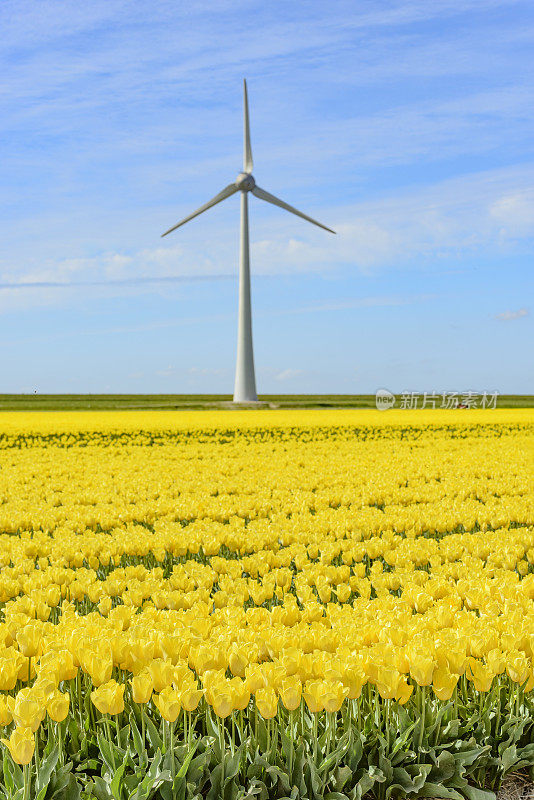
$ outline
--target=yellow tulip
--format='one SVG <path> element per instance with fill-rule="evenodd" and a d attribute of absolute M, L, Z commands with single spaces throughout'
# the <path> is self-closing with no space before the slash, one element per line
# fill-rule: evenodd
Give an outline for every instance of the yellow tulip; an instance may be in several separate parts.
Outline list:
<path fill-rule="evenodd" d="M 303 696 L 310 712 L 317 713 L 324 709 L 324 692 L 322 682 L 317 680 L 307 681 L 304 687 Z"/>
<path fill-rule="evenodd" d="M 154 702 L 160 713 L 163 718 L 170 723 L 174 723 L 178 717 L 181 707 L 180 693 L 175 689 L 171 687 L 166 687 L 158 694 L 154 696 Z"/>
<path fill-rule="evenodd" d="M 12 712 L 8 705 L 6 698 L 4 696 L 0 696 L 0 726 L 4 727 L 8 725 L 12 722 L 13 717 Z"/>
<path fill-rule="evenodd" d="M 197 707 L 203 694 L 202 690 L 197 688 L 194 683 L 189 686 L 182 688 L 179 693 L 180 695 L 180 701 L 185 711 L 190 712 L 194 711 Z"/>
<path fill-rule="evenodd" d="M 0 662 L 0 690 L 5 691 L 9 691 L 15 688 L 20 668 L 19 660 L 3 659 Z"/>
<path fill-rule="evenodd" d="M 324 707 L 327 712 L 338 712 L 344 700 L 348 694 L 348 691 L 341 681 L 337 680 L 325 680 L 322 686 Z"/>
<path fill-rule="evenodd" d="M 466 673 L 467 678 L 474 683 L 476 691 L 481 692 L 487 692 L 491 687 L 494 678 L 494 674 L 490 667 L 477 660 L 472 657 L 468 657 L 468 667 Z"/>
<path fill-rule="evenodd" d="M 432 685 L 434 693 L 440 700 L 445 701 L 449 700 L 454 692 L 459 678 L 458 674 L 451 673 L 447 667 L 445 666 L 436 668 L 433 674 Z"/>
<path fill-rule="evenodd" d="M 70 704 L 70 696 L 68 692 L 63 693 L 58 690 L 47 700 L 47 713 L 52 720 L 56 722 L 62 722 L 67 717 Z"/>
<path fill-rule="evenodd" d="M 141 704 L 145 704 L 149 702 L 154 688 L 154 681 L 151 673 L 146 669 L 131 679 L 132 695 L 134 702 Z"/>
<path fill-rule="evenodd" d="M 14 762 L 20 765 L 24 765 L 29 764 L 33 756 L 35 748 L 35 740 L 33 732 L 30 728 L 22 727 L 16 727 L 11 734 L 9 740 L 1 739 L 2 743 L 7 746 L 9 750 Z"/>
<path fill-rule="evenodd" d="M 264 719 L 271 719 L 276 715 L 278 707 L 278 699 L 276 693 L 272 687 L 265 687 L 257 690 L 255 694 L 255 702 L 259 712 Z"/>
<path fill-rule="evenodd" d="M 243 678 L 245 675 L 245 670 L 248 663 L 248 660 L 245 647 L 239 647 L 234 643 L 230 649 L 228 659 L 229 667 L 233 675 Z"/>
<path fill-rule="evenodd" d="M 13 708 L 13 718 L 17 726 L 28 728 L 34 732 L 38 729 L 46 713 L 46 702 L 44 698 L 36 693 L 32 688 L 24 688 L 19 691 L 15 698 Z"/>
<path fill-rule="evenodd" d="M 406 704 L 412 694 L 414 689 L 413 685 L 409 684 L 405 675 L 400 675 L 398 683 L 395 690 L 395 700 L 401 705 Z"/>
<path fill-rule="evenodd" d="M 396 668 L 382 665 L 379 665 L 377 671 L 377 676 L 375 680 L 375 684 L 381 697 L 384 699 L 394 699 L 401 678 L 401 674 Z"/>
<path fill-rule="evenodd" d="M 45 599 L 47 604 L 52 607 L 56 607 L 59 603 L 60 599 L 60 591 L 58 586 L 50 586 L 46 591 L 46 595 Z"/>
<path fill-rule="evenodd" d="M 221 718 L 226 718 L 234 709 L 234 693 L 228 684 L 224 681 L 220 681 L 213 685 L 209 690 L 211 700 L 211 704 L 216 715 Z"/>
<path fill-rule="evenodd" d="M 37 623 L 33 621 L 27 624 L 20 630 L 16 633 L 16 640 L 20 651 L 24 656 L 33 658 L 38 654 L 41 637 L 42 627 Z"/>
<path fill-rule="evenodd" d="M 91 699 L 96 708 L 103 714 L 117 715 L 124 710 L 124 694 L 125 686 L 116 682 L 115 680 L 111 680 L 106 683 L 101 685 L 96 689 L 91 692 Z"/>
<path fill-rule="evenodd" d="M 140 672 L 151 663 L 154 657 L 154 650 L 155 646 L 153 641 L 143 641 L 142 640 L 133 642 L 127 654 L 127 668 L 131 670 L 134 675 Z M 117 607 L 113 613 L 119 610 L 122 607 Z"/>
<path fill-rule="evenodd" d="M 266 681 L 264 672 L 262 669 L 262 665 L 258 664 L 250 664 L 246 666 L 245 675 L 245 679 L 250 692 L 256 692 L 258 689 L 266 686 Z"/>
<path fill-rule="evenodd" d="M 154 684 L 154 690 L 157 692 L 161 692 L 162 690 L 171 686 L 174 679 L 174 669 L 173 664 L 169 661 L 165 661 L 162 659 L 154 659 L 148 666 L 148 670 L 152 677 Z"/>
<path fill-rule="evenodd" d="M 502 674 L 506 669 L 507 662 L 505 654 L 498 647 L 488 652 L 485 658 L 487 665 L 495 675 Z"/>
<path fill-rule="evenodd" d="M 78 668 L 74 664 L 72 653 L 65 649 L 60 649 L 62 650 L 49 652 L 39 658 L 39 679 L 45 670 L 47 674 L 55 676 L 56 684 L 62 681 L 70 680 L 76 677 Z"/>
<path fill-rule="evenodd" d="M 337 597 L 340 603 L 346 603 L 348 600 L 352 592 L 350 585 L 345 583 L 341 583 L 343 584 L 338 585 L 336 591 Z"/>
<path fill-rule="evenodd" d="M 435 667 L 435 662 L 433 657 L 415 653 L 409 657 L 409 667 L 411 676 L 419 686 L 428 686 L 432 683 L 432 678 Z"/>
<path fill-rule="evenodd" d="M 297 709 L 301 703 L 302 689 L 302 684 L 300 678 L 296 674 L 283 679 L 279 689 L 280 696 L 283 704 L 290 711 Z"/>
<path fill-rule="evenodd" d="M 39 673 L 37 680 L 33 684 L 32 688 L 34 692 L 41 695 L 47 700 L 57 690 L 58 682 L 56 675 L 47 671 L 44 671 Z"/>
<path fill-rule="evenodd" d="M 113 668 L 113 661 L 111 654 L 103 655 L 99 652 L 87 654 L 84 658 L 84 670 L 90 674 L 93 685 L 97 687 L 110 682 Z"/>
<path fill-rule="evenodd" d="M 327 584 L 323 584 L 319 586 L 318 585 L 317 589 L 320 599 L 322 603 L 329 603 L 332 595 L 332 591 L 331 587 Z"/>
<path fill-rule="evenodd" d="M 350 665 L 343 673 L 341 678 L 348 691 L 347 697 L 350 699 L 356 699 L 360 697 L 362 689 L 366 682 L 366 677 L 365 672 L 360 665 Z"/>
<path fill-rule="evenodd" d="M 523 685 L 528 679 L 530 675 L 530 664 L 525 654 L 516 650 L 509 653 L 506 659 L 506 670 L 511 680 L 520 685 Z"/>
<path fill-rule="evenodd" d="M 464 673 L 467 661 L 465 650 L 461 650 L 447 649 L 446 658 L 450 672 L 460 675 Z"/>
<path fill-rule="evenodd" d="M 233 698 L 233 710 L 245 710 L 249 703 L 251 694 L 246 681 L 242 680 L 238 677 L 234 677 L 229 682 Z"/>
<path fill-rule="evenodd" d="M 21 654 L 19 663 L 19 667 L 17 675 L 18 679 L 24 682 L 28 682 L 31 678 L 35 676 L 36 672 L 35 667 L 35 661 L 29 657 L 26 657 Z"/>
<path fill-rule="evenodd" d="M 110 597 L 107 596 L 102 598 L 98 604 L 98 608 L 101 614 L 107 617 L 112 607 L 112 601 Z"/>

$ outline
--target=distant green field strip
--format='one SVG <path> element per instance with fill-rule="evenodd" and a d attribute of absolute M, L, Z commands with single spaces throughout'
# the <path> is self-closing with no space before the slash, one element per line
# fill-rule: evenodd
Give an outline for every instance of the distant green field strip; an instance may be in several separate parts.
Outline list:
<path fill-rule="evenodd" d="M 228 395 L 170 395 L 146 394 L 142 395 L 120 394 L 71 395 L 55 394 L 2 394 L 0 398 L 0 410 L 9 411 L 18 410 L 22 411 L 41 410 L 59 411 L 63 410 L 176 409 L 227 408 L 232 406 L 232 397 Z M 267 408 L 375 408 L 375 395 L 330 395 L 263 395 L 259 398 Z M 534 395 L 501 395 L 498 400 L 498 408 L 523 408 L 534 407 Z"/>

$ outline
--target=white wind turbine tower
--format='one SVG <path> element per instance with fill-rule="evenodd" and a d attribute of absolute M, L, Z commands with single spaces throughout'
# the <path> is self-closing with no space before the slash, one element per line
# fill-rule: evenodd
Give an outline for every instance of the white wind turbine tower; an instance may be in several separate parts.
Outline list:
<path fill-rule="evenodd" d="M 250 192 L 260 199 L 282 208 L 332 233 L 334 231 L 257 186 L 252 174 L 253 162 L 250 138 L 247 86 L 244 79 L 244 149 L 243 170 L 237 177 L 235 181 L 227 186 L 209 201 L 161 235 L 167 235 L 197 216 L 237 192 L 241 191 L 241 201 L 239 295 L 237 356 L 233 401 L 236 403 L 248 403 L 257 401 L 252 334 L 248 212 L 248 193 Z"/>

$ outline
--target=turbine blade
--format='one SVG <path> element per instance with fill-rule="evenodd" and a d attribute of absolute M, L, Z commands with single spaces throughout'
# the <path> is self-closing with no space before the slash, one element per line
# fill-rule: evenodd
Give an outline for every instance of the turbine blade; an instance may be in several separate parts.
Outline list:
<path fill-rule="evenodd" d="M 257 186 L 251 191 L 256 197 L 272 204 L 280 207 L 300 217 L 325 230 L 335 234 L 336 232 L 286 203 L 278 198 Z"/>
<path fill-rule="evenodd" d="M 213 206 L 219 203 L 236 192 L 238 191 L 238 189 L 234 182 L 226 187 L 214 197 L 198 209 L 165 232 L 162 236 L 163 237 L 167 235 Z"/>
<path fill-rule="evenodd" d="M 251 147 L 249 118 L 248 99 L 246 80 L 244 78 L 244 153 L 243 166 L 245 172 L 251 173 L 253 169 L 253 160 Z"/>

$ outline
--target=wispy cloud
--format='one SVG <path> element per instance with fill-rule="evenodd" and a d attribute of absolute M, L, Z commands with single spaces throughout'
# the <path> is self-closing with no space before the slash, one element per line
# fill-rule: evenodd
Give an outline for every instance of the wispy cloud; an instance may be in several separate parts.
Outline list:
<path fill-rule="evenodd" d="M 278 224 L 279 234 L 254 242 L 253 251 L 256 268 L 263 272 L 273 270 L 318 270 L 327 272 L 335 265 L 351 265 L 365 271 L 381 268 L 399 268 L 416 258 L 426 260 L 426 268 L 431 270 L 439 266 L 445 256 L 462 256 L 485 253 L 496 248 L 513 248 L 515 244 L 534 235 L 534 216 L 531 212 L 534 164 L 525 164 L 519 169 L 491 170 L 442 181 L 407 191 L 393 193 L 388 197 L 338 208 L 330 212 L 331 221 L 338 233 L 335 242 L 303 229 L 299 238 L 283 236 L 288 228 L 287 219 Z"/>
<path fill-rule="evenodd" d="M 203 336 L 211 322 L 226 331 L 225 352 L 234 353 L 235 296 L 224 282 L 237 281 L 239 206 L 237 195 L 165 240 L 159 234 L 233 180 L 241 165 L 241 78 L 249 78 L 255 172 L 259 185 L 338 231 L 336 238 L 251 197 L 250 212 L 255 315 L 303 314 L 295 327 L 312 337 L 315 324 L 324 326 L 324 337 L 341 338 L 335 315 L 343 316 L 343 340 L 348 349 L 365 315 L 349 310 L 418 303 L 409 340 L 415 365 L 433 335 L 418 337 L 414 329 L 431 313 L 445 325 L 464 325 L 465 304 L 473 298 L 483 319 L 495 318 L 495 296 L 511 316 L 526 303 L 534 231 L 534 74 L 530 55 L 534 38 L 531 0 L 371 0 L 268 4 L 253 0 L 205 0 L 187 4 L 158 0 L 149 5 L 121 0 L 5 0 L 0 4 L 1 114 L 0 324 L 5 324 L 4 344 L 12 338 L 4 372 L 20 375 L 19 385 L 28 385 L 39 370 L 50 386 L 65 369 L 65 348 L 41 348 L 41 341 L 67 341 L 75 353 L 73 373 L 108 375 L 101 386 L 141 373 L 135 388 L 169 387 L 169 376 L 154 376 L 173 363 L 177 380 L 208 388 L 217 376 L 187 373 L 188 366 L 219 367 Z M 402 310 L 384 317 L 379 353 L 406 344 L 385 318 L 403 316 Z M 274 366 L 300 362 L 275 336 L 269 342 Z M 287 276 L 294 297 L 281 299 L 259 276 Z M 324 386 L 324 375 L 346 374 L 329 356 L 317 368 L 316 384 Z M 504 330 L 496 323 L 486 344 L 490 371 Z M 433 341 L 433 361 L 454 367 L 444 351 L 455 343 Z M 199 325 L 186 348 L 167 329 Z M 508 374 L 519 364 L 517 384 L 524 382 L 520 341 Z M 370 345 L 360 367 L 376 369 L 377 355 Z M 310 366 L 294 380 L 295 387 L 311 385 Z M 268 375 L 274 390 L 285 369 L 281 365 Z M 473 357 L 465 347 L 466 372 L 472 377 Z M 148 351 L 157 339 L 158 366 Z M 279 317 L 280 329 L 294 324 Z"/>
<path fill-rule="evenodd" d="M 520 319 L 529 316 L 529 311 L 525 308 L 521 308 L 515 311 L 508 310 L 504 312 L 497 314 L 496 318 L 503 321 L 512 321 Z"/>
<path fill-rule="evenodd" d="M 347 298 L 326 302 L 279 309 L 275 308 L 257 311 L 255 316 L 259 318 L 270 318 L 283 316 L 316 314 L 362 308 L 401 306 L 427 302 L 435 299 L 433 295 L 418 294 L 406 296 L 399 295 Z M 234 319 L 234 313 L 227 313 L 214 313 L 196 316 L 182 316 L 139 324 L 135 323 L 117 326 L 105 326 L 88 329 L 76 329 L 76 337 L 118 337 L 209 323 L 223 323 Z M 41 332 L 38 338 L 39 342 L 54 341 L 72 337 L 72 330 L 61 334 L 47 335 Z M 170 365 L 157 373 L 159 377 L 167 377 L 173 374 L 174 367 Z M 33 337 L 24 337 L 9 339 L 3 343 L 11 344 L 17 341 L 35 341 Z M 192 367 L 191 374 L 201 372 L 201 367 Z"/>
<path fill-rule="evenodd" d="M 195 366 L 188 369 L 188 374 L 192 375 L 209 376 L 214 376 L 225 375 L 227 372 L 227 370 L 222 368 L 211 368 L 199 367 Z"/>
<path fill-rule="evenodd" d="M 399 295 L 388 295 L 369 297 L 364 297 L 344 298 L 340 300 L 331 300 L 327 302 L 311 304 L 307 306 L 298 306 L 277 311 L 271 311 L 268 315 L 307 314 L 311 314 L 323 312 L 329 312 L 344 311 L 353 309 L 364 308 L 395 307 L 427 302 L 434 300 L 436 295 L 428 294 L 416 294 L 407 296 Z"/>
<path fill-rule="evenodd" d="M 283 370 L 275 375 L 275 380 L 282 382 L 298 378 L 299 377 L 304 374 L 304 370 L 288 368 Z"/>
<path fill-rule="evenodd" d="M 497 199 L 490 207 L 490 214 L 500 227 L 500 232 L 503 237 L 512 238 L 524 238 L 530 236 L 534 233 L 534 186 L 510 192 Z"/>
<path fill-rule="evenodd" d="M 276 276 L 298 274 L 336 275 L 351 269 L 368 274 L 378 271 L 409 269 L 413 263 L 431 272 L 439 272 L 448 258 L 481 257 L 486 253 L 502 252 L 507 257 L 534 237 L 534 164 L 527 163 L 518 168 L 483 171 L 392 194 L 381 199 L 312 212 L 334 226 L 339 235 L 333 237 L 285 213 L 253 199 L 251 238 L 253 276 Z M 180 242 L 127 252 L 104 252 L 88 258 L 45 259 L 44 264 L 32 263 L 0 267 L 0 294 L 25 293 L 20 307 L 58 305 L 58 291 L 94 291 L 97 298 L 103 291 L 115 295 L 147 291 L 149 287 L 237 280 L 237 217 L 234 213 L 233 224 L 221 226 L 220 218 L 205 216 L 203 221 L 180 234 Z"/>
<path fill-rule="evenodd" d="M 85 287 L 119 287 L 138 286 L 146 284 L 184 283 L 202 281 L 235 280 L 235 275 L 192 275 L 170 276 L 135 277 L 116 280 L 112 279 L 105 280 L 64 282 L 54 281 L 30 281 L 6 283 L 0 283 L 0 290 L 17 290 L 47 288 L 45 289 L 56 288 L 74 290 Z"/>

